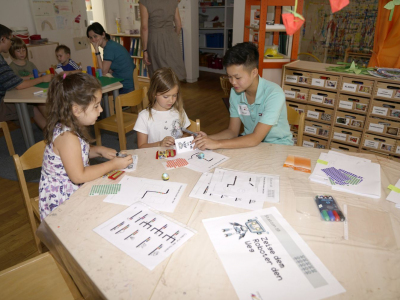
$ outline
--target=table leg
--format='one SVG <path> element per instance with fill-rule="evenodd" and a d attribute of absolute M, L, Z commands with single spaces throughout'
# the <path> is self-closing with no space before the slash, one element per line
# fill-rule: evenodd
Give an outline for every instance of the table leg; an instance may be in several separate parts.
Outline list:
<path fill-rule="evenodd" d="M 105 118 L 108 118 L 110 116 L 109 101 L 108 93 L 103 93 L 103 111 L 104 109 Z"/>
<path fill-rule="evenodd" d="M 35 143 L 32 126 L 31 125 L 28 111 L 26 103 L 15 103 L 19 120 L 20 123 L 23 136 L 27 149 L 34 145 Z"/>

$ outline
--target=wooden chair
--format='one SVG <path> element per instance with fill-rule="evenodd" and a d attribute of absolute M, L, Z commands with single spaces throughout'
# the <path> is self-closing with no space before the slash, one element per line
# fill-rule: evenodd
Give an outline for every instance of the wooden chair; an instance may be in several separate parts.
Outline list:
<path fill-rule="evenodd" d="M 83 299 L 79 291 L 69 275 L 54 259 L 50 253 L 44 253 L 0 272 L 0 299 L 17 300 L 21 299 L 42 300 L 51 300 L 55 299 L 62 300 Z"/>
<path fill-rule="evenodd" d="M 39 224 L 40 224 L 39 201 L 39 197 L 31 198 L 29 194 L 24 174 L 24 170 L 29 170 L 35 168 L 41 167 L 45 148 L 45 141 L 40 141 L 28 149 L 21 157 L 17 154 L 13 155 L 15 167 L 17 174 L 20 186 L 21 192 L 22 192 L 28 216 L 29 221 L 32 231 L 35 243 L 39 253 L 43 253 L 42 245 L 39 239 L 35 234 Z"/>
<path fill-rule="evenodd" d="M 0 122 L 0 128 L 4 130 L 3 131 L 6 142 L 7 147 L 10 155 L 13 156 L 15 153 L 9 130 L 7 123 L 8 122 Z"/>
<path fill-rule="evenodd" d="M 229 82 L 229 78 L 226 76 L 220 76 L 220 83 L 224 93 L 224 97 L 222 99 L 224 103 L 229 112 L 229 99 L 230 91 L 232 87 L 231 83 Z"/>
<path fill-rule="evenodd" d="M 142 106 L 144 103 L 148 103 L 147 94 L 147 88 L 143 87 L 127 94 L 121 95 L 118 96 L 115 102 L 116 115 L 111 116 L 107 118 L 96 122 L 94 126 L 95 132 L 96 141 L 96 145 L 101 146 L 101 135 L 100 130 L 106 130 L 118 133 L 120 148 L 120 150 L 126 150 L 126 138 L 125 134 L 130 131 L 132 131 L 136 121 L 138 117 L 138 114 L 142 110 Z M 134 113 L 123 112 L 121 107 L 128 107 L 126 106 L 138 107 L 138 113 Z"/>
<path fill-rule="evenodd" d="M 298 126 L 297 135 L 297 146 L 302 146 L 304 128 L 305 120 L 305 113 L 300 113 L 291 107 L 290 108 L 287 104 L 287 109 L 288 123 L 291 125 L 296 125 Z"/>
<path fill-rule="evenodd" d="M 194 121 L 190 120 L 190 125 L 187 129 L 193 132 L 197 132 L 200 131 L 200 119 L 196 119 L 196 121 Z"/>

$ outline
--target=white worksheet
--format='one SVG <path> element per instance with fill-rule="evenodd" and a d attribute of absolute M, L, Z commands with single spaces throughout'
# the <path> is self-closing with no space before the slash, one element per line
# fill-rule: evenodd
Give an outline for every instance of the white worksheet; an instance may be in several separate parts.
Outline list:
<path fill-rule="evenodd" d="M 201 151 L 196 149 L 197 150 L 177 154 L 175 157 L 167 158 L 171 160 L 179 158 L 185 159 L 188 163 L 185 167 L 201 173 L 208 172 L 229 159 L 227 156 L 208 150 Z M 198 155 L 202 153 L 204 154 L 204 158 L 198 158 Z"/>
<path fill-rule="evenodd" d="M 116 195 L 109 195 L 103 200 L 106 202 L 130 206 L 134 203 L 140 201 L 145 203 L 155 209 L 167 212 L 173 212 L 181 197 L 187 185 L 188 184 L 167 181 L 157 180 L 128 176 L 124 176 L 119 183 L 121 184 L 121 190 Z"/>
<path fill-rule="evenodd" d="M 214 172 L 212 181 L 210 185 L 210 192 L 214 195 L 224 195 L 234 197 L 249 197 L 257 201 L 265 201 L 273 203 L 279 203 L 279 175 L 272 175 L 239 171 L 237 170 L 230 170 L 217 168 Z"/>
<path fill-rule="evenodd" d="M 139 201 L 114 217 L 95 228 L 92 230 L 147 268 L 152 270 L 190 238 L 194 235 L 195 231 L 169 218 L 154 211 Z"/>
<path fill-rule="evenodd" d="M 239 299 L 321 299 L 345 292 L 345 290 L 303 240 L 282 216 L 276 208 L 271 208 L 239 214 L 203 220 L 204 225 L 220 259 L 237 294 Z"/>
<path fill-rule="evenodd" d="M 225 196 L 213 195 L 209 192 L 209 187 L 212 180 L 213 174 L 211 173 L 203 173 L 195 186 L 191 192 L 189 196 L 193 198 L 200 199 L 213 202 L 232 206 L 246 209 L 250 210 L 254 210 L 261 209 L 264 203 L 263 201 L 259 201 L 253 200 L 249 197 L 241 197 L 243 198 Z"/>

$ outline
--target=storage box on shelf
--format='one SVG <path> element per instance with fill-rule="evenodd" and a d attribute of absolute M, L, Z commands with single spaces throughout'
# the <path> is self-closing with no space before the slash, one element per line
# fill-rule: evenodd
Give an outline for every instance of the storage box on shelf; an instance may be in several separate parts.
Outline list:
<path fill-rule="evenodd" d="M 363 75 L 326 71 L 326 67 L 333 65 L 319 63 L 297 61 L 285 65 L 282 85 L 289 105 L 306 113 L 306 122 L 303 146 L 336 149 L 346 151 L 376 153 L 384 157 L 395 160 L 400 160 L 400 83 L 396 81 Z M 325 135 L 326 129 L 330 133 L 328 137 L 319 135 L 318 131 Z"/>

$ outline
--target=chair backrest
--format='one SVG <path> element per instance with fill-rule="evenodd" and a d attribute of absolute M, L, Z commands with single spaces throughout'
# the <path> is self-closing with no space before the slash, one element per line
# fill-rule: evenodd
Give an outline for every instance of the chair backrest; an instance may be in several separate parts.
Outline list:
<path fill-rule="evenodd" d="M 302 146 L 302 142 L 304 129 L 305 119 L 305 115 L 306 114 L 297 112 L 296 110 L 291 107 L 287 105 L 287 109 L 288 123 L 291 125 L 297 125 L 298 127 L 297 142 L 297 146 Z"/>
<path fill-rule="evenodd" d="M 220 79 L 220 83 L 222 88 L 224 92 L 225 97 L 226 96 L 229 96 L 230 92 L 230 91 L 232 87 L 231 83 L 229 82 L 229 78 L 226 76 L 221 76 Z"/>
<path fill-rule="evenodd" d="M 200 119 L 196 119 L 196 121 L 190 120 L 190 125 L 187 129 L 193 132 L 197 132 L 200 131 Z"/>
<path fill-rule="evenodd" d="M 23 195 L 24 200 L 27 211 L 29 221 L 38 251 L 40 252 L 42 251 L 41 247 L 40 242 L 35 233 L 37 228 L 37 224 L 33 210 L 29 193 L 24 174 L 24 170 L 28 170 L 40 167 L 42 164 L 45 147 L 45 141 L 40 141 L 28 149 L 21 157 L 17 154 L 13 155 L 15 167 L 18 178 L 21 191 Z"/>
<path fill-rule="evenodd" d="M 54 259 L 50 253 L 44 253 L 0 272 L 0 299 L 49 299 L 83 299 L 80 293 L 69 275 Z"/>
<path fill-rule="evenodd" d="M 8 122 L 0 122 L 0 127 L 3 131 L 6 142 L 6 143 L 9 153 L 11 156 L 15 154 L 14 148 L 13 145 L 10 134 L 9 129 L 7 123 Z"/>
<path fill-rule="evenodd" d="M 116 109 L 120 106 L 121 106 L 121 110 L 123 106 L 137 106 L 143 103 L 147 97 L 147 89 L 148 88 L 144 87 L 135 90 L 126 94 L 119 95 L 116 100 Z"/>
<path fill-rule="evenodd" d="M 133 77 L 134 85 L 135 89 L 139 89 L 138 71 L 138 67 L 136 67 L 133 71 Z"/>

